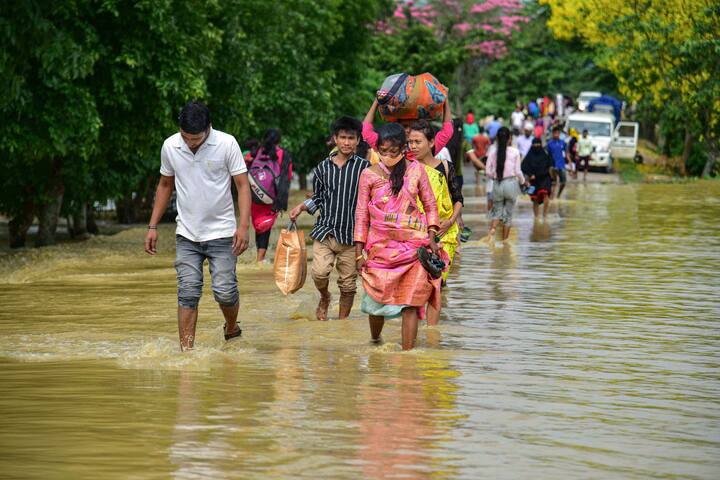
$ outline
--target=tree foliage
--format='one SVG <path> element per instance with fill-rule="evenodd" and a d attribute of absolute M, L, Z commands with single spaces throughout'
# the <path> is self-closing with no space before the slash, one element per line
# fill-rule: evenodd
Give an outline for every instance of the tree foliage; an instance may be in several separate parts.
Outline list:
<path fill-rule="evenodd" d="M 512 111 L 517 101 L 527 102 L 540 96 L 562 93 L 573 96 L 584 90 L 596 90 L 613 94 L 617 88 L 615 77 L 611 73 L 597 65 L 593 58 L 593 51 L 577 41 L 555 39 L 545 26 L 549 16 L 549 9 L 531 2 L 526 8 L 525 13 L 530 20 L 524 28 L 514 33 L 508 44 L 508 53 L 494 62 L 487 65 L 481 72 L 477 83 L 467 102 L 468 106 L 481 114 L 486 115 Z"/>
<path fill-rule="evenodd" d="M 718 142 L 720 138 L 720 38 L 720 4 L 711 0 L 641 0 L 633 2 L 617 2 L 610 0 L 580 0 L 573 2 L 558 0 L 540 0 L 552 7 L 552 15 L 548 24 L 559 38 L 578 38 L 595 49 L 598 62 L 612 72 L 618 79 L 620 91 L 632 100 L 646 100 L 660 108 L 669 105 L 680 111 L 691 134 L 695 136 L 706 146 L 709 158 L 702 174 L 706 175 L 711 172 L 718 156 Z"/>

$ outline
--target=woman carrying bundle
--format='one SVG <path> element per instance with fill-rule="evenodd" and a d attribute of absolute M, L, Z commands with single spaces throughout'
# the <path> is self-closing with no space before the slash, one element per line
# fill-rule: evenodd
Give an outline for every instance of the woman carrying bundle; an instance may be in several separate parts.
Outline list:
<path fill-rule="evenodd" d="M 392 123 L 379 127 L 377 144 L 381 162 L 365 170 L 361 173 L 356 213 L 355 230 L 356 259 L 366 293 L 363 297 L 361 308 L 369 317 L 372 342 L 380 342 L 385 319 L 402 317 L 402 349 L 408 350 L 414 347 L 417 334 L 418 322 L 427 303 L 439 311 L 440 303 L 440 278 L 433 279 L 419 260 L 418 249 L 430 248 L 436 254 L 439 249 L 434 237 L 440 232 L 436 201 L 424 165 L 409 161 L 405 157 L 406 136 L 402 126 Z M 426 213 L 419 211 L 417 201 L 418 196 Z"/>

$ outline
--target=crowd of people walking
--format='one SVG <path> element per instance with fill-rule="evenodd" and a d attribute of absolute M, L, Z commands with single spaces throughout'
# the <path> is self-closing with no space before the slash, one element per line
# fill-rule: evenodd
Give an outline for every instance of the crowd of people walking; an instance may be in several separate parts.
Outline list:
<path fill-rule="evenodd" d="M 519 104 L 510 116 L 510 127 L 504 125 L 500 114 L 481 123 L 470 110 L 463 120 L 453 119 L 449 99 L 444 106 L 441 129 L 425 120 L 391 122 L 374 129 L 378 101 L 374 102 L 363 121 L 345 115 L 334 122 L 329 143 L 330 154 L 313 169 L 313 190 L 303 202 L 289 209 L 292 223 L 305 212 L 318 216 L 310 233 L 313 242 L 311 276 L 320 298 L 315 313 L 317 320 L 326 321 L 331 300 L 329 280 L 333 269 L 338 272 L 339 319 L 348 318 L 355 302 L 358 275 L 363 286 L 360 310 L 368 315 L 371 341 L 379 343 L 385 320 L 401 317 L 401 344 L 405 350 L 414 348 L 420 320 L 436 326 L 439 322 L 443 289 L 461 241 L 467 241 L 472 231 L 462 223 L 464 162 L 486 176 L 489 224 L 488 237 L 493 239 L 502 224 L 502 241 L 508 240 L 516 201 L 523 190 L 531 197 L 536 218 L 546 217 L 553 191 L 560 197 L 566 181 L 566 166 L 575 155 L 587 166 L 588 149 L 587 132 L 568 145 L 554 117 L 557 110 L 552 102 L 534 101 L 525 106 Z M 247 140 L 244 156 L 235 138 L 212 127 L 208 107 L 196 101 L 186 104 L 179 117 L 179 132 L 167 139 L 161 150 L 161 177 L 144 247 L 149 254 L 157 253 L 157 225 L 168 204 L 173 188 L 177 193 L 176 266 L 178 283 L 178 321 L 181 350 L 193 349 L 198 307 L 202 290 L 204 260 L 209 262 L 213 294 L 225 317 L 225 340 L 242 335 L 238 322 L 239 300 L 236 276 L 236 259 L 248 246 L 248 223 L 254 226 L 258 263 L 265 259 L 272 228 L 280 211 L 288 210 L 289 188 L 293 174 L 292 155 L 282 147 L 280 130 L 268 129 L 261 140 Z M 543 146 L 544 114 L 551 119 L 552 136 Z M 238 220 L 234 211 L 231 183 L 237 192 Z"/>

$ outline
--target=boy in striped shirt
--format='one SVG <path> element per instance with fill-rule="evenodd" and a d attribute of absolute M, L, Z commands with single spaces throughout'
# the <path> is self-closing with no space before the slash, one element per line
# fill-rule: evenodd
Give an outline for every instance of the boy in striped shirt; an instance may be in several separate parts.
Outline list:
<path fill-rule="evenodd" d="M 355 154 L 361 137 L 362 125 L 360 121 L 351 117 L 344 116 L 337 119 L 333 125 L 333 139 L 338 149 L 314 168 L 313 175 L 313 196 L 291 210 L 290 217 L 294 222 L 304 210 L 312 214 L 319 210 L 320 214 L 311 233 L 313 240 L 313 258 L 311 275 L 321 297 L 316 312 L 317 320 L 328 320 L 327 313 L 331 299 L 329 288 L 329 277 L 334 265 L 338 272 L 338 285 L 340 292 L 339 315 L 340 319 L 347 318 L 352 308 L 356 289 L 357 270 L 353 238 L 359 177 L 362 171 L 370 165 L 369 161 Z"/>

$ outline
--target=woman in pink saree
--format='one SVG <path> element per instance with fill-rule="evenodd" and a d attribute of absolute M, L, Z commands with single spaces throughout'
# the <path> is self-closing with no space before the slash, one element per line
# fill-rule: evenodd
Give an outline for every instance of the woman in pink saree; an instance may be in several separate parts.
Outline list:
<path fill-rule="evenodd" d="M 439 249 L 434 239 L 439 229 L 439 224 L 436 201 L 423 164 L 405 159 L 404 152 L 406 141 L 405 131 L 400 125 L 390 123 L 379 128 L 378 151 L 381 162 L 367 169 L 361 174 L 356 212 L 354 240 L 356 247 L 356 258 L 365 291 L 361 308 L 363 312 L 368 313 L 372 340 L 379 344 L 385 319 L 402 317 L 402 349 L 408 350 L 414 347 L 417 334 L 418 322 L 424 306 L 429 303 L 439 309 L 440 303 L 440 279 L 433 279 L 418 260 L 417 249 L 421 247 L 431 248 L 437 254 Z M 418 197 L 427 213 L 422 215 L 417 206 Z"/>

